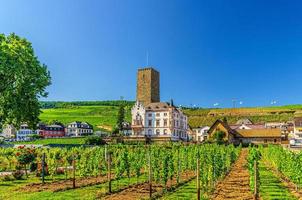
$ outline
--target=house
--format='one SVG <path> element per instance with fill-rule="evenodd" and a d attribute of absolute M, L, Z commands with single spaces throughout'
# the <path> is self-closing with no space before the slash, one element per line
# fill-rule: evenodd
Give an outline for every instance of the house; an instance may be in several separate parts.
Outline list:
<path fill-rule="evenodd" d="M 242 118 L 244 119 L 239 119 L 236 123 L 236 125 L 244 125 L 242 124 L 246 125 L 250 125 L 254 123 L 249 119 L 247 118 Z"/>
<path fill-rule="evenodd" d="M 86 122 L 82 122 L 76 121 L 75 122 L 69 123 L 66 128 L 66 132 L 67 136 L 74 136 L 76 137 L 81 136 L 92 135 L 93 133 L 93 126 Z"/>
<path fill-rule="evenodd" d="M 276 128 L 276 129 L 265 128 L 265 127 L 260 125 L 256 126 L 253 126 L 249 125 L 248 128 L 243 128 L 240 126 L 231 126 L 225 121 L 220 120 L 216 120 L 214 124 L 209 128 L 208 134 L 210 139 L 213 138 L 215 133 L 219 131 L 224 133 L 224 138 L 223 138 L 227 143 L 240 144 L 240 143 L 247 144 L 269 144 L 267 143 L 276 144 L 280 144 L 282 138 L 281 133 L 281 129 Z"/>
<path fill-rule="evenodd" d="M 17 131 L 15 127 L 12 125 L 5 125 L 2 132 L 3 132 L 2 135 L 3 137 L 8 139 L 13 138 L 17 137 L 16 136 Z"/>
<path fill-rule="evenodd" d="M 122 122 L 122 131 L 123 135 L 127 136 L 132 135 L 132 131 L 131 124 L 128 122 Z"/>
<path fill-rule="evenodd" d="M 30 136 L 37 133 L 36 132 L 36 131 L 33 130 L 29 128 L 30 127 L 26 124 L 21 124 L 20 128 L 16 133 L 16 140 L 19 141 L 26 141 L 31 140 L 31 137 Z"/>
<path fill-rule="evenodd" d="M 45 138 L 54 138 L 65 137 L 65 129 L 63 125 L 61 124 L 54 124 L 52 125 L 40 125 L 38 132 L 38 134 L 44 137 Z"/>
<path fill-rule="evenodd" d="M 302 146 L 302 117 L 295 117 L 294 120 L 294 130 L 292 134 L 291 133 L 290 143 L 291 145 L 296 146 Z"/>
<path fill-rule="evenodd" d="M 187 122 L 187 117 L 180 109 L 175 107 L 172 102 L 170 104 L 163 102 L 157 102 L 148 104 L 145 106 L 141 103 L 138 100 L 133 107 L 131 112 L 132 114 L 132 125 L 131 125 L 134 136 L 146 136 L 151 138 L 154 137 L 165 137 L 170 139 L 173 141 L 183 140 L 186 141 L 188 140 L 188 132 L 187 134 L 188 127 Z"/>
<path fill-rule="evenodd" d="M 194 128 L 193 130 L 196 136 L 196 141 L 198 142 L 202 142 L 206 140 L 207 140 L 208 134 L 208 132 L 210 128 L 209 126 L 201 126 L 203 127 Z"/>

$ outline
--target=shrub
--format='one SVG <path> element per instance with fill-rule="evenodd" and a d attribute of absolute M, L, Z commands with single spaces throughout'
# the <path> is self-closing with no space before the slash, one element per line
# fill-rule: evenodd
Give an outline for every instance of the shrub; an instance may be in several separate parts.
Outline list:
<path fill-rule="evenodd" d="M 30 167 L 30 172 L 33 172 L 37 170 L 37 163 L 33 162 L 31 164 L 30 162 L 30 166 L 29 169 Z"/>
<path fill-rule="evenodd" d="M 90 136 L 85 139 L 85 144 L 90 145 L 105 145 L 106 143 L 101 137 L 97 136 Z"/>
<path fill-rule="evenodd" d="M 13 177 L 17 180 L 22 180 L 23 178 L 24 172 L 20 170 L 18 170 L 12 173 Z"/>
<path fill-rule="evenodd" d="M 11 175 L 5 175 L 0 179 L 3 181 L 12 181 L 13 179 Z"/>

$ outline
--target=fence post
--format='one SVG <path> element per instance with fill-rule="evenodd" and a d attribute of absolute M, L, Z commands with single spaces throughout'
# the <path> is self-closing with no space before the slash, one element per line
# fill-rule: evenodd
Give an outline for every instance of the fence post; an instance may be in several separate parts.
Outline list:
<path fill-rule="evenodd" d="M 42 183 L 44 186 L 45 182 L 45 153 L 43 153 L 42 158 Z"/>
<path fill-rule="evenodd" d="M 148 159 L 149 165 L 149 198 L 152 198 L 152 173 L 151 158 L 151 147 L 149 144 L 149 161 Z"/>
<path fill-rule="evenodd" d="M 108 162 L 108 181 L 109 193 L 112 193 L 112 189 L 111 174 L 111 152 L 108 152 L 107 156 Z"/>
<path fill-rule="evenodd" d="M 200 200 L 200 159 L 198 156 L 197 161 L 197 200 Z"/>
<path fill-rule="evenodd" d="M 75 175 L 76 169 L 76 165 L 75 161 L 76 163 L 75 158 L 74 156 L 72 164 L 73 166 L 73 188 L 75 188 L 76 187 L 75 182 Z"/>
<path fill-rule="evenodd" d="M 257 200 L 258 198 L 258 179 L 257 174 L 258 172 L 257 169 L 258 171 L 257 166 L 257 162 L 255 159 L 254 164 L 254 199 Z"/>

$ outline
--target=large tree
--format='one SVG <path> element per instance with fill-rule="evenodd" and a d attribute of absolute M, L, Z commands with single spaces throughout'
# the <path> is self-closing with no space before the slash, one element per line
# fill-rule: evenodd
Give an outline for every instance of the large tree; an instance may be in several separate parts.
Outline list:
<path fill-rule="evenodd" d="M 51 84 L 50 75 L 46 65 L 41 64 L 34 52 L 33 48 L 30 42 L 25 39 L 13 34 L 8 35 L 0 34 L 0 124 L 12 124 L 18 127 L 22 123 L 27 123 L 30 127 L 34 128 L 39 120 L 40 109 L 39 98 L 42 97 L 47 97 L 48 94 L 45 90 L 47 86 Z"/>

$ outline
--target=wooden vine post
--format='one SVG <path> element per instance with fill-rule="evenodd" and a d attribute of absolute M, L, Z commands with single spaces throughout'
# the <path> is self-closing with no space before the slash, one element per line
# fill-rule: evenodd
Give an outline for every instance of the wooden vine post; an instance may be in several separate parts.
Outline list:
<path fill-rule="evenodd" d="M 109 150 L 107 153 L 107 162 L 108 168 L 107 166 L 108 170 L 108 175 L 107 173 L 108 181 L 108 192 L 111 193 L 112 193 L 112 189 L 111 174 L 111 161 L 112 163 L 111 153 Z"/>
<path fill-rule="evenodd" d="M 76 186 L 75 181 L 75 176 L 76 172 L 75 174 L 76 170 L 76 165 L 75 161 L 76 163 L 75 158 L 74 156 L 72 163 L 73 169 L 73 188 L 74 190 Z"/>
<path fill-rule="evenodd" d="M 180 163 L 180 151 L 178 146 L 177 157 L 178 155 L 178 165 L 177 178 L 177 186 L 179 184 L 180 180 L 180 166 L 181 168 Z"/>
<path fill-rule="evenodd" d="M 44 186 L 45 182 L 45 153 L 43 153 L 42 158 L 42 174 L 41 172 L 42 176 L 42 183 Z"/>
<path fill-rule="evenodd" d="M 200 159 L 198 155 L 197 162 L 197 200 L 200 200 Z"/>
<path fill-rule="evenodd" d="M 151 200 L 152 196 L 152 173 L 151 158 L 151 147 L 149 144 L 149 156 L 148 154 L 149 158 L 148 160 L 149 164 L 148 162 L 149 166 L 149 197 Z"/>
<path fill-rule="evenodd" d="M 257 200 L 258 198 L 258 171 L 257 162 L 255 159 L 254 164 L 254 199 Z"/>

